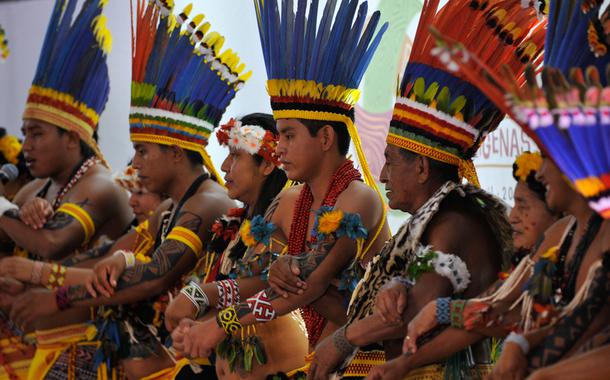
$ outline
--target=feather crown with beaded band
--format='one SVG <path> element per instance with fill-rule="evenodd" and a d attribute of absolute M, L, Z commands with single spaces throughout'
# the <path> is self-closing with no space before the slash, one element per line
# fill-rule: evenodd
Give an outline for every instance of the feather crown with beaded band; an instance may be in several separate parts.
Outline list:
<path fill-rule="evenodd" d="M 108 0 L 89 0 L 85 1 L 78 15 L 73 18 L 78 0 L 56 0 L 42 47 L 36 71 L 22 118 L 40 120 L 64 129 L 76 132 L 83 141 L 88 144 L 103 162 L 103 157 L 93 136 L 98 127 L 99 118 L 107 102 L 110 89 L 107 62 L 107 55 L 111 49 L 112 39 L 109 31 L 106 27 L 106 17 L 101 13 Z"/>
<path fill-rule="evenodd" d="M 319 0 L 311 0 L 308 7 L 308 0 L 254 0 L 262 48 L 268 77 L 267 87 L 275 119 L 299 119 L 342 122 L 346 125 L 363 171 L 365 182 L 376 189 L 376 185 L 364 156 L 358 133 L 353 123 L 354 107 L 360 96 L 359 85 L 371 59 L 388 27 L 387 22 L 379 27 L 380 11 L 373 12 L 367 23 L 368 4 L 365 0 L 359 7 L 359 0 L 328 0 L 323 10 L 319 9 Z M 318 23 L 318 11 L 322 11 L 321 18 Z"/>
<path fill-rule="evenodd" d="M 473 184 L 479 185 L 472 159 L 487 135 L 497 128 L 504 114 L 480 88 L 478 78 L 465 75 L 446 60 L 451 56 L 442 49 L 435 46 L 437 33 L 456 42 L 461 46 L 477 52 L 481 60 L 496 70 L 506 65 L 516 72 L 522 72 L 527 63 L 541 60 L 545 21 L 538 20 L 536 9 L 522 7 L 521 0 L 450 0 L 441 8 L 438 0 L 425 0 L 424 5 L 414 41 L 412 51 L 401 82 L 388 136 L 388 143 L 448 164 L 458 167 L 459 174 Z"/>
<path fill-rule="evenodd" d="M 173 16 L 173 1 L 168 0 L 138 1 L 132 12 L 132 89 L 130 116 L 130 136 L 132 141 L 174 145 L 200 153 L 209 172 L 220 179 L 205 148 L 212 130 L 217 127 L 227 107 L 250 76 L 251 72 L 244 73 L 245 66 L 231 49 L 221 52 L 224 42 L 224 36 L 210 30 L 210 25 L 201 14 L 191 17 L 192 4 L 187 5 L 179 15 Z"/>
<path fill-rule="evenodd" d="M 447 40 L 443 42 L 462 72 L 472 76 L 476 71 L 483 73 L 481 86 L 498 106 L 508 110 L 524 131 L 538 143 L 540 149 L 554 161 L 582 195 L 589 200 L 589 206 L 605 218 L 610 218 L 610 133 L 610 90 L 607 86 L 610 55 L 602 44 L 607 36 L 599 33 L 595 26 L 608 18 L 608 10 L 598 17 L 602 1 L 594 0 L 550 0 L 543 69 L 530 64 L 520 76 L 506 69 L 499 73 L 485 66 L 475 55 Z"/>

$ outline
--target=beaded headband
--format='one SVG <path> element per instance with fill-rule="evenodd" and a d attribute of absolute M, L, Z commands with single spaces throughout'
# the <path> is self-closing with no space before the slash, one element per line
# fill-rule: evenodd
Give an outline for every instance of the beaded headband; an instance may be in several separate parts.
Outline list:
<path fill-rule="evenodd" d="M 408 63 L 402 79 L 387 139 L 388 143 L 448 164 L 458 167 L 459 174 L 473 184 L 478 186 L 478 180 L 472 159 L 487 135 L 497 128 L 505 114 L 479 89 L 480 78 L 472 78 L 456 70 L 460 67 L 450 61 L 451 55 L 442 47 L 436 46 L 438 36 L 454 41 L 463 49 L 469 49 L 480 53 L 482 61 L 496 70 L 506 66 L 514 72 L 522 72 L 528 62 L 535 62 L 541 56 L 544 33 L 544 21 L 539 21 L 535 9 L 522 7 L 518 1 L 495 0 L 489 1 L 450 1 L 440 8 L 440 0 L 430 0 L 425 2 Z"/>

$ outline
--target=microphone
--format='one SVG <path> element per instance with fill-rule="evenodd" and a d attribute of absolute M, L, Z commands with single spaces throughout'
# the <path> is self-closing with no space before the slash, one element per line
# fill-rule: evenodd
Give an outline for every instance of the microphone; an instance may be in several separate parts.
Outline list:
<path fill-rule="evenodd" d="M 1 166 L 0 171 L 0 181 L 3 184 L 13 181 L 17 179 L 19 175 L 19 171 L 17 167 L 12 164 L 8 163 Z"/>

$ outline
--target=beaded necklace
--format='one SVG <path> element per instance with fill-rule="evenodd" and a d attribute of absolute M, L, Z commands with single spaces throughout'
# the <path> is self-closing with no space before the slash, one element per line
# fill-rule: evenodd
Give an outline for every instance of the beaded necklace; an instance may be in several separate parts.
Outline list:
<path fill-rule="evenodd" d="M 569 302 L 573 297 L 575 293 L 575 282 L 584 256 L 599 231 L 603 219 L 596 213 L 593 213 L 588 221 L 584 232 L 575 249 L 575 253 L 573 258 L 569 264 L 569 270 L 567 270 L 566 260 L 568 251 L 572 241 L 575 230 L 576 224 L 574 224 L 560 249 L 560 254 L 558 259 L 557 270 L 552 280 L 553 286 L 555 289 L 555 299 L 556 303 L 565 304 Z"/>
<path fill-rule="evenodd" d="M 292 255 L 301 255 L 305 250 L 308 233 L 309 215 L 310 215 L 314 199 L 309 185 L 305 184 L 296 202 L 296 203 L 290 230 L 288 246 L 288 253 Z M 337 170 L 332 177 L 325 197 L 321 206 L 334 206 L 339 196 L 349 185 L 353 181 L 358 180 L 362 180 L 360 173 L 355 169 L 351 160 L 346 160 Z M 301 308 L 301 313 L 304 320 L 310 343 L 313 347 L 318 342 L 324 326 L 325 319 L 310 306 L 307 305 Z"/>
<path fill-rule="evenodd" d="M 90 168 L 98 162 L 97 157 L 93 156 L 88 159 L 82 162 L 78 167 L 73 173 L 70 178 L 69 182 L 60 189 L 51 205 L 55 211 L 61 206 L 62 202 L 66 195 L 86 173 Z M 45 197 L 51 185 L 51 180 L 49 180 L 37 195 L 37 197 Z"/>

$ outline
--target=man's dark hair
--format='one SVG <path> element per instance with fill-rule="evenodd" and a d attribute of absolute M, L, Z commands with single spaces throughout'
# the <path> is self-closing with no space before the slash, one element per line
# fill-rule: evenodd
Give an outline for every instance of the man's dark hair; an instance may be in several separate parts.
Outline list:
<path fill-rule="evenodd" d="M 346 126 L 344 122 L 330 121 L 323 121 L 313 120 L 299 119 L 300 122 L 304 124 L 307 128 L 311 136 L 315 137 L 320 129 L 326 125 L 330 125 L 336 133 L 338 145 L 339 153 L 344 156 L 349 152 L 350 138 L 349 133 Z"/>
<path fill-rule="evenodd" d="M 79 141 L 81 153 L 82 158 L 85 160 L 89 159 L 91 157 L 95 156 L 95 151 L 86 143 L 81 139 L 79 139 Z M 56 127 L 60 136 L 62 136 L 68 131 L 64 129 L 59 127 Z M 96 129 L 93 134 L 93 138 L 96 143 L 98 142 L 98 133 Z"/>
<path fill-rule="evenodd" d="M 456 166 L 438 161 L 428 157 L 429 162 L 429 166 L 432 178 L 440 183 L 444 183 L 448 181 L 459 183 L 459 178 L 458 169 Z M 416 158 L 420 154 L 400 148 L 401 155 L 407 160 L 412 160 Z"/>
<path fill-rule="evenodd" d="M 285 172 L 278 168 L 275 168 L 265 181 L 258 199 L 255 205 L 250 205 L 253 209 L 252 215 L 264 215 L 267 209 L 273 200 L 285 186 L 287 179 Z M 276 123 L 272 115 L 261 113 L 253 113 L 244 116 L 240 120 L 243 125 L 256 125 L 276 135 L 278 134 Z M 263 162 L 263 157 L 257 154 L 256 153 L 253 157 L 259 165 Z"/>

